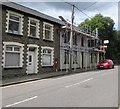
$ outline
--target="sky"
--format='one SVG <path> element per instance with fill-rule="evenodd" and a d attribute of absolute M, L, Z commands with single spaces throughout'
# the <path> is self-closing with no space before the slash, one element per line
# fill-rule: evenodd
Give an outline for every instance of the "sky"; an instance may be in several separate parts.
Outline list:
<path fill-rule="evenodd" d="M 103 2 L 106 0 L 97 0 L 93 2 L 80 2 L 81 1 L 79 0 L 79 2 L 69 2 L 70 3 L 75 4 L 79 9 L 83 11 L 86 14 L 82 14 L 79 10 L 75 9 L 75 18 L 74 22 L 76 26 L 77 25 L 79 24 L 89 17 L 92 17 L 96 15 L 94 14 L 98 14 L 100 13 L 104 16 L 110 17 L 114 20 L 115 24 L 114 28 L 117 29 L 118 29 L 118 4 L 117 0 L 113 2 L 111 2 L 108 0 L 106 1 L 108 2 Z M 68 22 L 71 22 L 71 6 L 64 2 L 39 2 L 37 1 L 33 2 L 29 0 L 23 1 L 25 2 L 21 1 L 16 3 L 18 3 L 33 9 L 38 11 L 40 12 L 48 15 L 59 19 L 58 15 L 59 16 L 63 16 Z M 86 15 L 84 15 L 87 14 L 87 17 Z"/>

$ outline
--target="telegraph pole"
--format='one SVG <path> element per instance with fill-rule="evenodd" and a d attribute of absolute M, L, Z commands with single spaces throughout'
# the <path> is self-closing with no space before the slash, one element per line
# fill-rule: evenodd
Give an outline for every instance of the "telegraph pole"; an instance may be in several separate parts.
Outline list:
<path fill-rule="evenodd" d="M 73 42 L 73 29 L 74 17 L 74 7 L 76 6 L 72 5 L 72 14 L 71 19 L 72 23 L 71 24 L 71 28 L 70 41 L 70 71 L 72 71 L 72 54 Z"/>

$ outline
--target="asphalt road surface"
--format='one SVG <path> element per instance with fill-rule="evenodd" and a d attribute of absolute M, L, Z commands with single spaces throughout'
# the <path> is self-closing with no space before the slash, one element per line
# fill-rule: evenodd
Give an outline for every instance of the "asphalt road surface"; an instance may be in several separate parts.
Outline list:
<path fill-rule="evenodd" d="M 2 95 L 3 95 L 2 99 L 2 103 L 3 107 L 117 107 L 118 105 L 118 68 L 116 65 L 114 69 L 102 70 L 88 72 L 71 75 L 46 79 L 30 82 L 15 85 L 7 86 L 2 88 Z"/>

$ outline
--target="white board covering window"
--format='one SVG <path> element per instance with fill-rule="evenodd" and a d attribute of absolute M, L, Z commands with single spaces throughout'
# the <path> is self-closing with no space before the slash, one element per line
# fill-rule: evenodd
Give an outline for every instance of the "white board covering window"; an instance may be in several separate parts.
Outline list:
<path fill-rule="evenodd" d="M 52 58 L 51 60 L 52 56 L 52 50 L 48 49 L 44 49 L 43 52 L 43 65 L 51 65 L 51 62 Z"/>
<path fill-rule="evenodd" d="M 11 66 L 9 67 L 14 66 L 20 66 L 20 62 L 19 64 L 20 60 L 20 53 L 10 53 L 6 52 L 5 58 L 6 56 L 5 65 L 7 67 L 8 67 Z"/>
<path fill-rule="evenodd" d="M 45 66 L 52 66 L 53 64 L 53 48 L 42 48 L 42 65 Z"/>
<path fill-rule="evenodd" d="M 22 35 L 23 33 L 22 34 L 23 28 L 23 15 L 10 11 L 8 11 L 7 16 L 7 31 L 6 32 L 15 34 Z"/>
<path fill-rule="evenodd" d="M 21 51 L 21 47 L 20 46 L 8 45 L 6 46 L 5 57 L 5 67 L 20 67 L 20 63 L 21 57 L 20 59 Z"/>

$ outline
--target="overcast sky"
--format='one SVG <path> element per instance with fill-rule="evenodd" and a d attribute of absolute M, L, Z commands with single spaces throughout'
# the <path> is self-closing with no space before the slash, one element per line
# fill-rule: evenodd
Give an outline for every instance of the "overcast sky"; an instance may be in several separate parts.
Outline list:
<path fill-rule="evenodd" d="M 104 1 L 106 0 L 100 0 L 98 1 L 100 2 L 95 1 L 97 2 L 72 2 L 73 3 L 80 9 L 84 11 L 82 12 L 85 12 L 88 16 L 92 17 L 96 14 L 100 13 L 105 16 L 111 17 L 114 20 L 115 24 L 115 28 L 118 29 L 118 3 L 116 2 L 103 2 Z M 63 16 L 66 20 L 70 22 L 71 20 L 71 6 L 67 4 L 64 2 L 40 2 L 36 1 L 38 2 L 19 2 L 19 4 L 21 4 L 25 6 L 29 7 L 33 9 L 38 10 L 38 11 L 51 16 L 57 18 L 59 17 L 57 16 Z M 88 18 L 88 17 L 76 9 L 75 10 L 75 22 L 76 24 L 80 24 L 82 22 L 87 18 Z M 100 1 L 102 1 L 101 3 Z"/>

